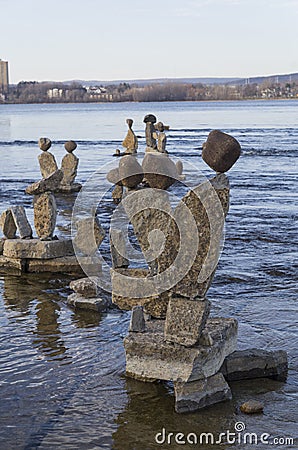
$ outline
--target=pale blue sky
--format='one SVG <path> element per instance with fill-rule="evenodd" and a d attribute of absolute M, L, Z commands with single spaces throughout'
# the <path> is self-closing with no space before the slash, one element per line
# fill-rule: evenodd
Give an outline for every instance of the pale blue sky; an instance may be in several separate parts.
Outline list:
<path fill-rule="evenodd" d="M 0 0 L 0 58 L 10 62 L 10 80 L 15 83 L 24 80 L 98 79 L 102 80 L 173 77 L 229 76 L 247 76 L 298 72 L 298 0 L 106 0 Z"/>

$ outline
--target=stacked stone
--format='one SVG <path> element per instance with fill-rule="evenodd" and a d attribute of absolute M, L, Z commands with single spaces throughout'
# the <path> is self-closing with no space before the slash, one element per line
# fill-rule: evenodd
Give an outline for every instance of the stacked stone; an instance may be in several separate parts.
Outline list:
<path fill-rule="evenodd" d="M 99 281 L 97 277 L 88 277 L 75 280 L 70 283 L 70 288 L 75 292 L 67 297 L 67 304 L 76 309 L 82 310 L 86 310 L 96 312 L 105 312 L 109 305 L 109 300 L 100 297 L 100 290 L 98 287 Z"/>
<path fill-rule="evenodd" d="M 162 273 L 169 269 L 174 263 L 180 248 L 180 232 L 178 223 L 189 223 L 188 214 L 192 216 L 196 230 L 189 226 L 181 237 L 193 246 L 194 230 L 198 236 L 199 244 L 192 265 L 185 275 L 172 288 L 167 307 L 165 321 L 154 321 L 148 322 L 146 331 L 140 334 L 132 330 L 125 340 L 126 360 L 127 358 L 126 371 L 129 376 L 149 380 L 158 379 L 175 381 L 176 411 L 180 412 L 194 410 L 213 403 L 231 398 L 231 392 L 223 376 L 219 371 L 226 357 L 236 350 L 237 338 L 237 321 L 232 319 L 209 319 L 210 303 L 206 297 L 217 263 L 225 216 L 228 210 L 229 200 L 229 185 L 226 175 L 219 175 L 210 182 L 204 183 L 186 194 L 173 213 L 173 217 L 162 224 L 165 234 L 164 250 L 157 259 L 158 273 Z M 149 159 L 156 156 L 148 153 L 143 164 L 144 173 L 151 187 L 159 187 L 160 162 L 156 160 L 152 163 Z M 158 167 L 157 175 L 148 173 L 147 164 Z M 213 216 L 216 229 L 212 229 L 210 221 L 210 210 Z M 200 276 L 203 270 L 208 270 L 201 281 Z M 174 164 L 173 173 L 177 174 L 177 168 Z"/>
<path fill-rule="evenodd" d="M 67 153 L 63 158 L 61 164 L 61 170 L 63 173 L 63 177 L 61 183 L 59 187 L 58 192 L 62 192 L 66 193 L 77 192 L 81 189 L 82 185 L 79 183 L 75 183 L 75 179 L 77 174 L 77 170 L 79 162 L 79 158 L 75 156 L 73 152 L 77 148 L 77 144 L 72 140 L 65 142 L 64 147 Z"/>

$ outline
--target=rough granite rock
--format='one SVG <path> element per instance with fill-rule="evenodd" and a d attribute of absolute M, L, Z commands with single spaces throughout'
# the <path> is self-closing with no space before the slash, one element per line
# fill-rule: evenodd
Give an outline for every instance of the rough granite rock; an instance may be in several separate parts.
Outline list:
<path fill-rule="evenodd" d="M 77 145 L 75 141 L 71 140 L 67 141 L 64 145 L 65 150 L 69 153 L 72 153 L 77 147 Z"/>
<path fill-rule="evenodd" d="M 98 279 L 95 277 L 82 278 L 77 280 L 71 281 L 70 286 L 69 284 L 70 288 L 71 289 L 82 296 L 86 298 L 94 298 L 98 297 L 99 293 L 98 283 L 97 285 Z"/>
<path fill-rule="evenodd" d="M 182 244 L 186 245 L 187 250 L 181 257 L 179 264 L 180 267 L 189 267 L 182 278 L 173 288 L 173 292 L 178 296 L 183 296 L 187 298 L 205 297 L 207 291 L 212 281 L 217 265 L 220 252 L 225 217 L 228 211 L 229 205 L 229 184 L 228 179 L 224 174 L 220 174 L 212 179 L 201 184 L 186 194 L 173 212 L 174 219 L 170 221 L 166 234 L 166 241 L 164 249 L 158 259 L 158 271 L 160 273 L 172 266 L 176 258 Z M 181 240 L 179 229 L 176 223 L 184 223 L 189 224 L 187 228 L 184 228 Z M 194 225 L 197 229 L 192 229 L 190 223 L 190 219 L 195 220 Z M 196 252 L 192 262 L 189 257 L 190 252 Z"/>
<path fill-rule="evenodd" d="M 33 200 L 34 216 L 34 226 L 37 234 L 40 239 L 45 240 L 49 240 L 53 238 L 53 236 L 56 224 L 57 212 L 57 207 L 55 197 L 52 193 L 48 192 L 42 193 L 44 194 L 35 195 Z"/>
<path fill-rule="evenodd" d="M 137 150 L 138 146 L 138 141 L 137 137 L 133 131 L 132 129 L 133 121 L 132 119 L 127 119 L 126 122 L 128 126 L 128 131 L 126 136 L 122 143 L 122 146 L 126 149 L 125 152 L 127 154 L 135 154 Z"/>
<path fill-rule="evenodd" d="M 55 191 L 59 188 L 61 181 L 63 177 L 63 173 L 61 170 L 57 170 L 57 171 L 53 173 L 49 176 L 28 186 L 26 189 L 26 193 L 32 195 L 36 195 L 41 194 L 47 192 L 51 192 Z"/>
<path fill-rule="evenodd" d="M 155 116 L 153 114 L 149 114 L 145 116 L 143 121 L 146 125 L 145 131 L 146 143 L 147 146 L 146 151 L 157 151 L 157 144 L 156 140 L 157 136 L 155 130 L 154 124 L 155 124 L 157 120 Z"/>
<path fill-rule="evenodd" d="M 73 255 L 74 253 L 71 239 L 44 241 L 37 239 L 26 240 L 22 239 L 15 239 L 13 240 L 6 240 L 4 244 L 3 255 L 9 258 L 24 259 L 49 259 L 56 258 Z"/>
<path fill-rule="evenodd" d="M 144 311 L 142 306 L 136 306 L 132 308 L 132 312 L 131 317 L 129 329 L 130 332 L 145 332 L 146 328 L 145 320 L 144 315 Z"/>
<path fill-rule="evenodd" d="M 167 189 L 178 180 L 179 176 L 177 172 L 176 166 L 174 162 L 166 155 L 159 153 L 147 153 L 144 157 L 142 164 L 144 175 L 145 178 L 151 188 L 162 189 L 166 190 Z"/>
<path fill-rule="evenodd" d="M 271 378 L 280 381 L 285 381 L 287 377 L 288 367 L 288 362 L 287 353 L 281 350 L 273 351 L 269 351 L 253 348 L 241 351 L 236 351 L 226 358 L 222 367 L 221 371 L 226 379 L 229 381 L 236 381 L 245 379 L 264 378 Z"/>
<path fill-rule="evenodd" d="M 97 312 L 103 312 L 107 310 L 109 306 L 109 302 L 107 299 L 95 298 L 86 298 L 76 293 L 74 293 L 67 297 L 67 304 L 77 309 L 87 310 Z"/>
<path fill-rule="evenodd" d="M 173 342 L 189 347 L 194 345 L 199 341 L 202 331 L 206 324 L 210 311 L 210 303 L 207 299 L 200 301 L 190 300 L 183 298 L 172 298 L 169 302 L 166 316 L 165 327 L 165 337 L 166 341 Z"/>
<path fill-rule="evenodd" d="M 8 239 L 14 239 L 16 236 L 16 232 L 17 228 L 11 211 L 12 210 L 8 209 L 1 214 L 0 221 L 0 226 L 2 230 L 4 236 Z"/>
<path fill-rule="evenodd" d="M 168 304 L 171 294 L 170 292 L 166 292 L 159 294 L 139 298 L 133 297 L 135 290 L 130 278 L 135 277 L 144 279 L 144 283 L 146 283 L 149 273 L 148 269 L 131 268 L 123 269 L 120 268 L 115 270 L 111 268 L 112 288 L 112 302 L 118 306 L 121 310 L 130 310 L 135 306 L 143 306 L 145 313 L 150 315 L 155 318 L 165 318 Z M 125 276 L 120 278 L 116 275 L 121 274 Z"/>
<path fill-rule="evenodd" d="M 13 218 L 18 230 L 20 238 L 24 239 L 28 238 L 32 238 L 33 232 L 30 224 L 27 218 L 25 210 L 23 206 L 16 206 L 10 208 Z"/>
<path fill-rule="evenodd" d="M 164 338 L 164 321 L 156 320 L 147 322 L 147 329 L 145 333 L 131 333 L 125 338 L 124 343 L 126 355 L 126 374 L 131 377 L 144 380 L 149 379 L 155 379 L 188 382 L 210 377 L 218 372 L 225 358 L 231 353 L 236 350 L 237 342 L 237 323 L 236 319 L 215 318 L 207 320 L 206 329 L 213 341 L 213 345 L 209 346 L 203 346 L 198 344 L 192 347 L 186 347 L 178 344 L 166 342 Z"/>
<path fill-rule="evenodd" d="M 40 149 L 45 152 L 51 147 L 51 143 L 52 144 L 50 139 L 48 138 L 39 138 L 38 144 Z"/>
<path fill-rule="evenodd" d="M 70 152 L 63 157 L 61 165 L 61 169 L 63 173 L 63 177 L 61 183 L 62 186 L 69 186 L 73 184 L 75 180 L 77 174 L 77 170 L 79 162 L 79 158 L 78 158 L 72 153 Z"/>
<path fill-rule="evenodd" d="M 122 185 L 128 188 L 132 189 L 137 187 L 142 181 L 144 176 L 142 168 L 138 162 L 135 156 L 129 155 L 125 155 L 120 159 L 119 164 L 119 175 Z"/>
<path fill-rule="evenodd" d="M 166 149 L 166 145 L 167 139 L 166 135 L 164 132 L 165 128 L 163 123 L 162 122 L 158 122 L 155 127 L 158 131 L 157 146 L 157 150 L 161 153 L 167 153 Z"/>
<path fill-rule="evenodd" d="M 178 413 L 186 413 L 193 412 L 211 405 L 224 401 L 231 400 L 232 396 L 231 391 L 222 374 L 218 373 L 208 378 L 187 383 L 181 383 L 179 382 L 175 383 L 175 411 Z"/>
<path fill-rule="evenodd" d="M 76 223 L 76 235 L 74 239 L 74 246 L 75 250 L 81 252 L 83 255 L 90 256 L 94 255 L 98 250 L 98 248 L 103 240 L 105 235 L 105 232 L 97 216 L 78 220 Z"/>
<path fill-rule="evenodd" d="M 203 159 L 214 171 L 222 173 L 228 171 L 232 167 L 239 157 L 241 153 L 241 147 L 238 141 L 233 137 L 229 135 L 218 130 L 212 130 L 208 136 L 207 141 L 203 144 L 202 157 Z"/>
<path fill-rule="evenodd" d="M 155 189 L 143 189 L 143 190 L 132 192 L 127 195 L 122 203 L 128 218 L 133 226 L 134 232 L 146 260 L 150 267 L 157 266 L 157 259 L 162 250 L 165 239 L 165 230 L 167 229 L 169 220 L 171 220 L 172 210 L 169 198 L 168 193 L 164 191 Z"/>
<path fill-rule="evenodd" d="M 39 166 L 40 164 L 40 170 L 42 177 L 43 178 L 47 178 L 52 174 L 58 170 L 58 167 L 55 158 L 53 154 L 47 151 L 43 151 L 43 153 L 38 156 Z"/>
<path fill-rule="evenodd" d="M 127 268 L 129 265 L 129 261 L 127 258 L 127 252 L 126 243 L 123 231 L 114 228 L 110 229 L 110 244 L 112 263 L 112 268 L 122 268 L 120 267 Z"/>
<path fill-rule="evenodd" d="M 63 256 L 50 259 L 30 259 L 26 260 L 27 262 L 26 271 L 30 273 L 56 273 L 69 274 L 79 276 L 84 276 L 85 274 L 80 264 L 75 256 Z"/>

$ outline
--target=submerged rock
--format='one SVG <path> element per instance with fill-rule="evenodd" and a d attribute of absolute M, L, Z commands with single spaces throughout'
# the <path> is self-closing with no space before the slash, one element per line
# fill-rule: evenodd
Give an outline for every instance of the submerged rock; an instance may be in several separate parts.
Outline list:
<path fill-rule="evenodd" d="M 248 400 L 247 402 L 243 403 L 240 407 L 240 409 L 243 413 L 250 414 L 262 413 L 264 408 L 264 406 L 261 402 L 254 400 Z"/>

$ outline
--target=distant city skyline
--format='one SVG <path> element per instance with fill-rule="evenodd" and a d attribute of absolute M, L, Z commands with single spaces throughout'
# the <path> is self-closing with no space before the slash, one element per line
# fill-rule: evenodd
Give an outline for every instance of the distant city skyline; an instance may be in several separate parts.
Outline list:
<path fill-rule="evenodd" d="M 226 77 L 247 77 L 298 72 L 298 55 L 296 49 L 298 38 L 298 0 L 207 0 L 171 0 L 143 2 L 132 0 L 108 2 L 101 0 L 70 1 L 46 0 L 42 1 L 0 0 L 0 11 L 3 18 L 0 29 L 0 58 L 9 62 L 10 83 L 17 83 L 23 80 L 50 81 L 62 81 L 75 79 L 90 80 L 119 80 L 161 78 Z"/>

